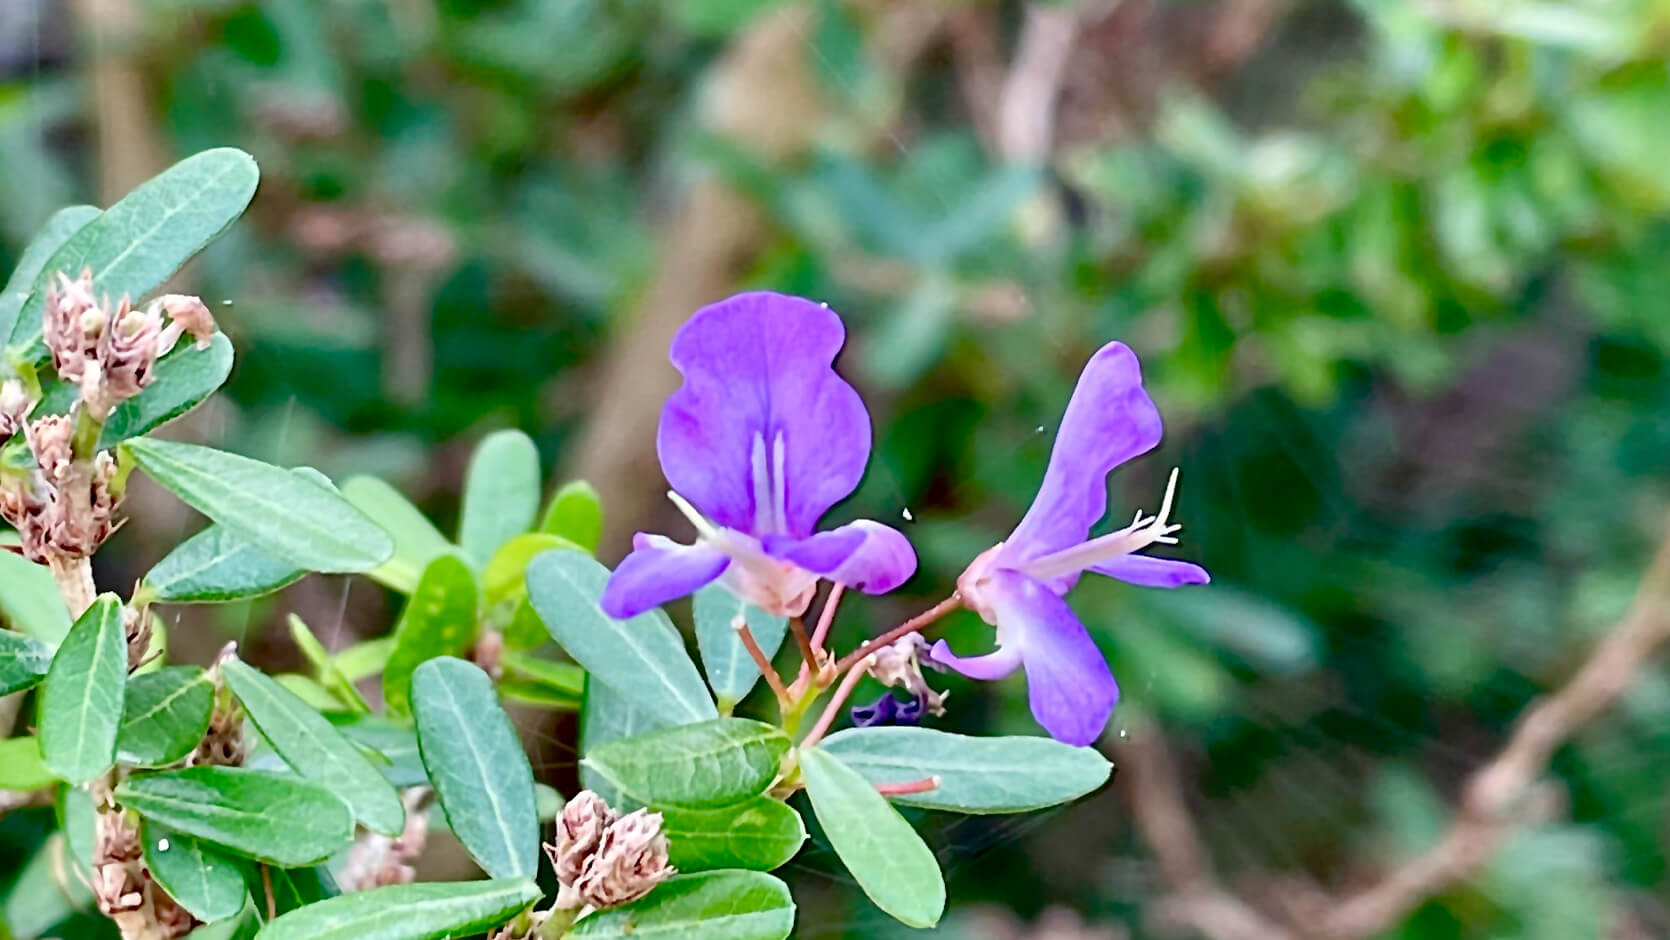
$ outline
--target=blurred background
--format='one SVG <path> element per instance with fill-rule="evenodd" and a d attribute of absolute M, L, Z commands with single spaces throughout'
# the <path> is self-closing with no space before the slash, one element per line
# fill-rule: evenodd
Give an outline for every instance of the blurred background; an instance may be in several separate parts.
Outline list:
<path fill-rule="evenodd" d="M 1177 906 L 1201 860 L 1254 909 L 1300 921 L 1308 903 L 1372 882 L 1440 838 L 1465 779 L 1498 752 L 1516 715 L 1567 679 L 1626 609 L 1670 510 L 1670 3 L 1659 0 L 351 0 L 0 0 L 0 269 L 55 207 L 111 200 L 183 155 L 224 144 L 253 152 L 264 178 L 249 216 L 178 280 L 211 302 L 240 355 L 229 389 L 176 433 L 285 464 L 384 475 L 449 527 L 469 449 L 489 429 L 518 426 L 536 437 L 551 479 L 589 478 L 605 496 L 608 562 L 639 526 L 677 533 L 652 449 L 671 333 L 698 306 L 750 286 L 827 300 L 851 325 L 841 370 L 862 388 L 876 418 L 876 452 L 866 484 L 833 517 L 894 520 L 919 547 L 922 571 L 895 597 L 846 605 L 837 629 L 848 645 L 936 601 L 974 555 L 1007 532 L 1029 503 L 1077 372 L 1092 349 L 1115 337 L 1136 348 L 1169 430 L 1160 451 L 1116 474 L 1113 517 L 1156 507 L 1171 466 L 1182 467 L 1180 554 L 1210 568 L 1213 586 L 1168 594 L 1088 578 L 1072 597 L 1125 689 L 1104 747 L 1121 767 L 1109 790 L 1074 806 L 1030 817 L 931 820 L 953 901 L 941 938 L 1100 940 L 1197 935 Z M 1387 938 L 1670 937 L 1670 677 L 1657 660 L 1563 748 L 1481 870 L 1393 920 Z M 397 601 L 368 582 L 313 578 L 268 601 L 180 615 L 175 658 L 203 663 L 229 638 L 272 668 L 297 665 L 281 616 L 296 610 L 339 645 L 386 631 Z M 911 934 L 871 908 L 816 839 L 790 869 L 805 938 L 894 938 Z M 200 521 L 161 494 L 136 492 L 129 524 L 99 557 L 101 585 L 127 585 Z M 986 687 L 951 679 L 951 730 L 1035 734 L 1019 680 Z M 574 790 L 571 722 L 527 728 L 545 781 Z M 1190 816 L 1198 843 L 1154 822 L 1143 780 Z M 964 615 L 943 629 L 959 650 L 989 645 L 990 628 Z"/>

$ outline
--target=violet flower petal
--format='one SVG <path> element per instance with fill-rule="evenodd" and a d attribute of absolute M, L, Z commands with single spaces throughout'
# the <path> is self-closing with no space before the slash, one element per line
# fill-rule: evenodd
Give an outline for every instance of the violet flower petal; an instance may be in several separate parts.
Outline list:
<path fill-rule="evenodd" d="M 1106 477 L 1116 466 L 1155 447 L 1162 436 L 1160 413 L 1142 387 L 1139 363 L 1134 353 L 1122 343 L 1112 342 L 1101 348 L 1086 364 L 1065 412 L 1055 440 L 1046 474 L 1030 509 L 1002 548 L 1000 559 L 1011 564 L 1085 541 L 1090 529 L 1106 512 Z"/>
<path fill-rule="evenodd" d="M 719 577 L 730 564 L 730 559 L 713 546 L 700 542 L 686 547 L 663 536 L 638 533 L 634 538 L 634 550 L 623 559 L 610 576 L 599 602 L 602 610 L 612 618 L 626 619 L 693 592 Z"/>
<path fill-rule="evenodd" d="M 833 311 L 805 299 L 767 292 L 744 293 L 701 309 L 675 334 L 670 357 L 685 382 L 668 400 L 662 412 L 657 443 L 662 468 L 671 486 L 717 524 L 759 536 L 776 533 L 805 538 L 828 508 L 857 488 L 871 449 L 871 421 L 855 389 L 837 375 L 831 366 L 845 339 L 844 327 Z"/>
<path fill-rule="evenodd" d="M 1136 554 L 1123 555 L 1092 566 L 1088 570 L 1140 586 L 1160 588 L 1174 588 L 1186 585 L 1205 584 L 1210 582 L 1210 575 L 1199 565 L 1183 561 Z"/>
<path fill-rule="evenodd" d="M 985 655 L 972 657 L 960 657 L 953 653 L 945 639 L 937 641 L 928 654 L 930 660 L 937 665 L 949 668 L 967 677 L 984 681 L 998 680 L 1009 676 L 1023 664 L 1020 647 L 1016 645 L 1001 646 L 993 652 Z"/>
<path fill-rule="evenodd" d="M 993 602 L 998 627 L 1007 643 L 1018 648 L 1025 665 L 1031 709 L 1036 720 L 1056 739 L 1076 747 L 1092 744 L 1100 735 L 1118 699 L 1119 689 L 1101 652 L 1067 604 L 1046 586 L 1015 571 L 1002 570 L 992 573 L 988 596 Z"/>
<path fill-rule="evenodd" d="M 873 594 L 883 594 L 893 590 L 910 578 L 916 570 L 917 560 L 913 549 L 904 535 L 891 527 L 869 520 L 859 520 L 848 524 L 798 540 L 775 538 L 765 540 L 762 545 L 767 553 L 835 582 Z"/>

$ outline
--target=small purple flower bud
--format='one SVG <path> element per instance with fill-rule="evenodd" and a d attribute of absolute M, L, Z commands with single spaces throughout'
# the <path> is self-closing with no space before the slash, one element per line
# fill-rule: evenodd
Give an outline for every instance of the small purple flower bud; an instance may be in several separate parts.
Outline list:
<path fill-rule="evenodd" d="M 601 843 L 573 888 L 586 904 L 599 909 L 621 906 L 644 897 L 657 885 L 677 873 L 669 863 L 669 847 L 662 829 L 662 815 L 641 809 L 618 819 L 604 832 Z"/>
<path fill-rule="evenodd" d="M 929 712 L 937 716 L 944 714 L 944 695 L 929 687 L 922 672 L 922 664 L 929 651 L 929 645 L 920 634 L 912 633 L 892 644 L 875 651 L 869 675 L 888 688 L 901 688 Z M 930 662 L 932 668 L 941 668 Z"/>
<path fill-rule="evenodd" d="M 896 703 L 893 723 L 899 725 L 914 726 L 919 724 L 928 710 L 924 698 L 920 697 Z"/>
<path fill-rule="evenodd" d="M 853 725 L 857 727 L 878 727 L 892 724 L 896 714 L 897 703 L 891 692 L 886 692 L 872 704 L 850 708 L 849 714 Z"/>

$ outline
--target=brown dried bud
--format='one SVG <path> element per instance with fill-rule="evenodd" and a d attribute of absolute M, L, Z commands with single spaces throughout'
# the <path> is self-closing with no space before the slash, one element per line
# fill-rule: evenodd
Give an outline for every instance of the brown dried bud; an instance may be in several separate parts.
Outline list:
<path fill-rule="evenodd" d="M 176 343 L 179 333 L 174 327 L 192 335 L 197 349 L 208 349 L 216 331 L 216 323 L 210 310 L 198 296 L 171 294 L 160 297 L 157 302 L 172 321 L 161 352 L 165 353 Z"/>
<path fill-rule="evenodd" d="M 46 308 L 43 318 L 43 339 L 53 355 L 55 369 L 61 378 L 79 384 L 82 380 L 85 362 L 95 354 L 99 336 L 103 331 L 104 315 L 94 295 L 90 269 L 85 269 L 77 280 L 72 280 L 61 272 L 49 284 Z"/>
<path fill-rule="evenodd" d="M 618 819 L 605 831 L 600 845 L 574 886 L 574 890 L 585 903 L 595 908 L 602 909 L 628 904 L 646 895 L 657 885 L 677 873 L 670 865 L 667 839 L 662 832 L 662 815 L 641 809 Z"/>
<path fill-rule="evenodd" d="M 133 310 L 125 297 L 107 330 L 101 335 L 94 360 L 87 363 L 81 381 L 82 397 L 92 415 L 102 422 L 122 402 L 137 395 L 152 382 L 155 362 L 159 356 L 162 324 L 160 314 Z"/>
<path fill-rule="evenodd" d="M 590 790 L 583 790 L 567 802 L 557 820 L 555 845 L 546 845 L 545 849 L 561 884 L 572 885 L 581 877 L 591 856 L 598 848 L 605 832 L 617 817 L 602 797 Z"/>
<path fill-rule="evenodd" d="M 28 413 L 32 410 L 34 402 L 30 398 L 21 381 L 14 379 L 0 383 L 0 443 L 9 438 L 25 426 Z"/>
<path fill-rule="evenodd" d="M 70 415 L 47 415 L 26 426 L 26 437 L 43 479 L 50 487 L 57 488 L 66 485 L 73 474 L 73 441 L 75 422 Z"/>
<path fill-rule="evenodd" d="M 123 608 L 124 624 L 126 636 L 128 668 L 131 673 L 144 663 L 146 654 L 149 650 L 153 636 L 152 618 L 147 608 L 137 608 L 129 606 Z"/>
<path fill-rule="evenodd" d="M 874 651 L 869 671 L 871 676 L 887 688 L 899 687 L 921 700 L 928 711 L 935 715 L 943 715 L 945 710 L 943 703 L 946 694 L 938 692 L 929 687 L 922 672 L 921 663 L 929 648 L 926 640 L 918 633 L 912 633 L 890 645 Z"/>

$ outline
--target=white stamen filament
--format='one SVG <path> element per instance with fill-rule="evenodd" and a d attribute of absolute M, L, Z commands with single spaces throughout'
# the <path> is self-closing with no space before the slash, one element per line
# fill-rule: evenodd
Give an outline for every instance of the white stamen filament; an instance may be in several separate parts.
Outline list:
<path fill-rule="evenodd" d="M 751 486 L 754 504 L 754 520 L 756 532 L 772 532 L 772 503 L 771 499 L 772 479 L 767 462 L 766 445 L 762 434 L 756 433 L 753 437 L 750 455 L 750 466 Z"/>
<path fill-rule="evenodd" d="M 721 542 L 721 535 L 720 530 L 702 516 L 698 510 L 677 492 L 669 490 L 667 494 L 668 498 L 693 525 L 701 539 L 716 543 Z"/>
<path fill-rule="evenodd" d="M 783 433 L 780 429 L 774 437 L 772 447 L 771 477 L 772 491 L 773 528 L 767 531 L 782 533 L 787 531 L 786 496 L 786 443 Z"/>
<path fill-rule="evenodd" d="M 1174 533 L 1181 531 L 1181 526 L 1169 522 L 1180 470 L 1173 468 L 1160 509 L 1156 516 L 1145 518 L 1139 510 L 1131 525 L 1123 529 L 1032 560 L 1020 566 L 1022 571 L 1039 580 L 1050 580 L 1083 571 L 1098 563 L 1136 552 L 1153 544 L 1178 544 Z"/>

